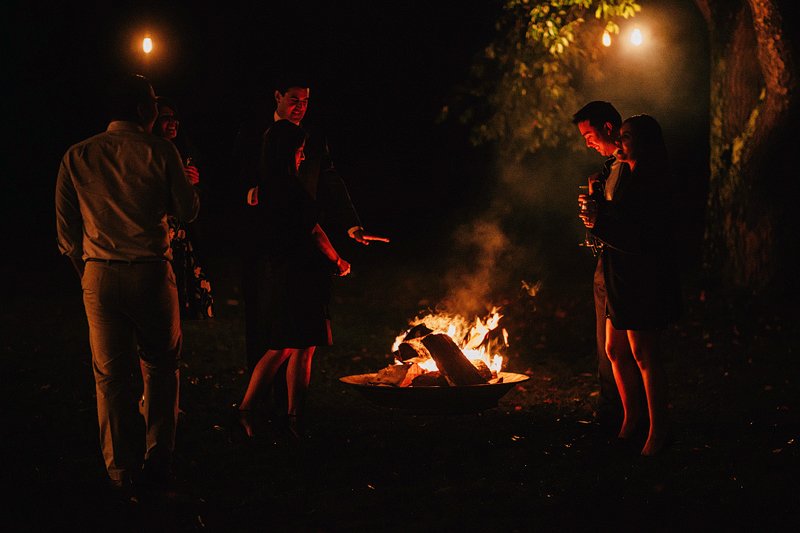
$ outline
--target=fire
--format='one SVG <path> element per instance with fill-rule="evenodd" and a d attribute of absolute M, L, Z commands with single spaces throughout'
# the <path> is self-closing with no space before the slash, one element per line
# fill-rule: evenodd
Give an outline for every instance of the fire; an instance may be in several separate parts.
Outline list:
<path fill-rule="evenodd" d="M 487 316 L 482 319 L 478 317 L 472 322 L 460 315 L 453 315 L 445 313 L 434 313 L 416 318 L 409 323 L 410 327 L 397 337 L 392 347 L 392 352 L 396 352 L 412 328 L 420 325 L 424 325 L 435 333 L 443 333 L 448 335 L 462 351 L 476 368 L 481 360 L 495 375 L 502 370 L 503 358 L 498 352 L 508 345 L 508 332 L 503 328 L 497 334 L 491 333 L 496 330 L 502 317 L 498 309 L 494 308 Z M 438 367 L 432 358 L 428 358 L 423 361 L 417 363 L 427 372 L 439 371 Z M 402 364 L 402 360 L 395 363 Z"/>

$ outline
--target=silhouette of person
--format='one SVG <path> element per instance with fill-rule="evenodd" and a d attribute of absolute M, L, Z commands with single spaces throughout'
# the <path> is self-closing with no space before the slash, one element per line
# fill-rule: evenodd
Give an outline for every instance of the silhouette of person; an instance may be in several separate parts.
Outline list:
<path fill-rule="evenodd" d="M 127 498 L 134 492 L 136 482 L 141 487 L 163 486 L 170 478 L 178 411 L 179 361 L 182 339 L 175 278 L 170 263 L 167 217 L 168 213 L 190 222 L 198 215 L 199 201 L 196 191 L 186 177 L 179 153 L 171 142 L 151 134 L 157 115 L 156 97 L 149 81 L 140 75 L 130 75 L 112 85 L 109 125 L 105 131 L 69 148 L 61 161 L 56 186 L 56 214 L 59 249 L 70 259 L 80 275 L 89 330 L 96 394 L 101 446 L 107 472 L 113 488 Z M 144 435 L 140 435 L 134 377 L 137 360 L 141 365 L 144 381 Z"/>

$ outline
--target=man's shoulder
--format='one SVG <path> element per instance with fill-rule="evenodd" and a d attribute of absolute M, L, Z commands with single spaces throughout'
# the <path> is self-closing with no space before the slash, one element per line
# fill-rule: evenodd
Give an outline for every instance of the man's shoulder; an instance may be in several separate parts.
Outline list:
<path fill-rule="evenodd" d="M 302 126 L 308 137 L 306 144 L 306 151 L 312 154 L 322 151 L 327 151 L 328 147 L 328 140 L 323 127 L 318 124 L 308 124 L 303 123 Z"/>
<path fill-rule="evenodd" d="M 103 141 L 108 135 L 108 131 L 103 131 L 77 142 L 73 144 L 67 149 L 67 153 L 79 151 L 88 146 L 96 144 Z"/>

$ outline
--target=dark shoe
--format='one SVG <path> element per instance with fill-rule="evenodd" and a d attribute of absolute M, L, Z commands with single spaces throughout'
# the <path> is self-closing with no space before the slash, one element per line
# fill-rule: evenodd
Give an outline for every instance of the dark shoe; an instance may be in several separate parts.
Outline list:
<path fill-rule="evenodd" d="M 238 423 L 247 437 L 252 438 L 256 437 L 258 433 L 257 426 L 258 426 L 257 422 L 256 411 L 243 409 L 238 409 L 236 414 Z"/>
<path fill-rule="evenodd" d="M 139 489 L 145 491 L 155 491 L 168 489 L 174 481 L 174 477 L 171 466 L 170 461 L 163 459 L 149 459 L 145 461 L 138 479 L 135 482 Z"/>
<path fill-rule="evenodd" d="M 674 439 L 671 433 L 667 435 L 660 444 L 653 450 L 648 453 L 644 453 L 644 449 L 641 450 L 641 455 L 644 457 L 651 457 L 662 454 L 674 444 Z"/>
<path fill-rule="evenodd" d="M 136 505 L 140 503 L 140 497 L 137 485 L 130 479 L 109 479 L 109 486 L 113 499 L 124 505 Z"/>
<path fill-rule="evenodd" d="M 287 427 L 290 437 L 296 442 L 304 440 L 308 438 L 304 418 L 296 415 L 289 415 L 287 418 Z"/>
<path fill-rule="evenodd" d="M 600 407 L 595 415 L 595 420 L 602 432 L 607 435 L 615 435 L 619 432 L 623 419 L 623 412 L 607 407 Z"/>
<path fill-rule="evenodd" d="M 610 442 L 610 448 L 614 454 L 621 456 L 634 456 L 638 454 L 641 449 L 641 443 L 637 443 L 636 439 L 615 437 Z"/>

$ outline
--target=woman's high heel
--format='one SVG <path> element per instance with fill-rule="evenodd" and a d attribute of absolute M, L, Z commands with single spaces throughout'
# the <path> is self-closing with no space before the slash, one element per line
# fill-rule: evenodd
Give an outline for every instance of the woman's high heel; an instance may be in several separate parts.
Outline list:
<path fill-rule="evenodd" d="M 239 423 L 248 438 L 254 438 L 256 435 L 256 418 L 254 410 L 238 409 L 237 414 L 238 423 Z"/>

